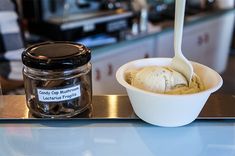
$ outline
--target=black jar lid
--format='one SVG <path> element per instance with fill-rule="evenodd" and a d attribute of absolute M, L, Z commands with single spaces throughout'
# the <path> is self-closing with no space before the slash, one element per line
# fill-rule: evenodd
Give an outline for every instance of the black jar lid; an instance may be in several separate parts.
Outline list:
<path fill-rule="evenodd" d="M 25 66 L 37 69 L 54 70 L 61 70 L 72 69 L 83 65 L 89 62 L 91 58 L 91 54 L 89 49 L 85 46 L 81 44 L 69 42 L 43 42 L 45 43 L 36 44 L 25 49 L 23 53 L 22 54 L 22 59 L 23 63 Z"/>

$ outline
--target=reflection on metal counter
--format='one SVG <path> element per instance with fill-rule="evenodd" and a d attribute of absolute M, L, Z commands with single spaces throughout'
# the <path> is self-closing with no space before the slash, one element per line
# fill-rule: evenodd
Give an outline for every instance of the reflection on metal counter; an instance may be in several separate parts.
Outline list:
<path fill-rule="evenodd" d="M 130 23 L 130 18 L 132 17 L 132 13 L 129 8 L 129 1 L 118 1 L 114 0 L 112 3 L 108 1 L 88 0 L 39 0 L 41 1 L 33 0 L 23 0 L 22 2 L 24 18 L 28 21 L 28 28 L 30 32 L 41 35 L 49 39 L 58 40 L 66 40 L 73 41 L 78 40 L 85 37 L 102 33 L 110 34 L 118 38 L 120 35 L 120 31 L 123 31 L 129 27 Z"/>
<path fill-rule="evenodd" d="M 105 95 L 93 96 L 92 101 L 92 106 L 86 111 L 72 118 L 62 118 L 58 119 L 46 118 L 36 118 L 31 115 L 26 105 L 25 96 L 21 95 L 22 96 L 3 96 L 4 104 L 2 108 L 0 106 L 0 121 L 20 121 L 24 122 L 29 120 L 36 121 L 53 120 L 51 121 L 60 120 L 80 120 L 84 119 L 95 120 L 134 120 L 139 119 L 135 114 L 130 102 L 128 96 L 124 95 Z M 199 115 L 197 119 L 206 119 L 204 120 L 213 119 L 235 119 L 235 105 L 234 107 L 235 99 L 235 95 L 221 94 L 217 93 L 211 95 L 206 104 Z"/>

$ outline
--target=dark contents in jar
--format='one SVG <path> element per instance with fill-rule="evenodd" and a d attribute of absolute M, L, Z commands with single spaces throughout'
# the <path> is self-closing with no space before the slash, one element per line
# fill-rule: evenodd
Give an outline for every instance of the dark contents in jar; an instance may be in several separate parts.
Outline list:
<path fill-rule="evenodd" d="M 71 118 L 92 118 L 93 114 L 93 110 L 92 105 L 90 105 L 87 107 L 88 108 L 78 114 L 70 117 Z M 29 111 L 28 113 L 28 117 L 31 118 L 35 118 L 33 117 L 38 118 L 43 118 L 43 116 L 34 113 Z"/>
<path fill-rule="evenodd" d="M 66 116 L 71 117 L 86 110 L 90 105 L 91 103 L 91 94 L 92 92 L 90 87 L 91 85 L 91 80 L 89 74 L 92 74 L 89 72 L 88 74 L 82 75 L 79 77 L 73 78 L 66 80 L 52 80 L 42 81 L 36 80 L 27 81 L 33 84 L 33 88 L 53 89 L 60 88 L 64 88 L 73 86 L 80 85 L 80 90 L 81 96 L 68 100 L 64 101 L 52 102 L 45 102 L 39 101 L 37 97 L 36 96 L 32 97 L 28 100 L 28 103 L 31 113 L 37 116 L 48 117 L 62 117 Z M 36 89 L 32 89 L 34 93 L 35 96 L 37 93 Z"/>

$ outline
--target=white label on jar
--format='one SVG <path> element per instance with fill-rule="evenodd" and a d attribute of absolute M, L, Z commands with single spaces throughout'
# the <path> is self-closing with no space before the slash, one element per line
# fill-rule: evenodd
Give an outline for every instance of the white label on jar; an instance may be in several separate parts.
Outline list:
<path fill-rule="evenodd" d="M 57 102 L 69 100 L 79 97 L 81 94 L 80 89 L 80 85 L 76 85 L 78 86 L 68 87 L 70 88 L 59 89 L 55 89 L 51 90 L 47 89 L 41 89 L 37 88 L 37 90 L 38 100 L 42 102 Z"/>

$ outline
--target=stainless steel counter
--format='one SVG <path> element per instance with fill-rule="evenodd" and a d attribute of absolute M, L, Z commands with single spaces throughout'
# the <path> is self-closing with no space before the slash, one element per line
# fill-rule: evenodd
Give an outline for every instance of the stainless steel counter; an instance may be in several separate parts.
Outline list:
<path fill-rule="evenodd" d="M 117 120 L 134 120 L 138 119 L 134 112 L 130 102 L 128 96 L 124 95 L 107 95 L 93 96 L 93 99 L 91 108 L 81 114 L 70 119 L 55 119 L 35 118 L 29 111 L 26 105 L 25 98 L 24 94 L 19 96 L 3 96 L 3 103 L 0 108 L 0 121 L 16 121 L 23 122 L 29 120 L 35 121 L 46 120 L 83 120 L 81 119 L 94 120 L 100 119 L 105 120 L 109 120 L 113 119 Z M 235 119 L 235 95 L 218 94 L 218 93 L 210 96 L 208 100 L 200 114 L 199 113 L 198 119 Z"/>

